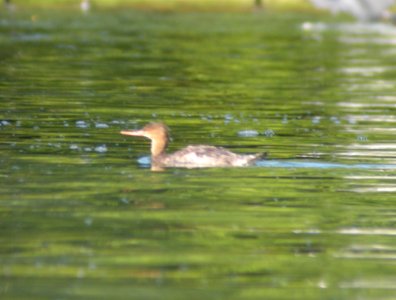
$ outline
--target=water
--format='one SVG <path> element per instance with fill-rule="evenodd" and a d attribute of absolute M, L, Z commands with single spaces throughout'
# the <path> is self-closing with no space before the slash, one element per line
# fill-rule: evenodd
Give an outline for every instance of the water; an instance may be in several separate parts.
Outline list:
<path fill-rule="evenodd" d="M 396 97 L 394 48 L 396 30 L 388 25 L 330 24 L 316 16 L 296 14 L 167 14 L 126 11 L 93 12 L 84 16 L 73 11 L 21 11 L 2 16 L 0 23 L 0 137 L 0 190 L 0 299 L 291 299 L 331 299 L 392 299 L 396 297 L 394 261 L 396 257 L 395 226 L 396 146 L 394 139 Z M 149 171 L 143 158 L 148 154 L 148 141 L 120 136 L 119 130 L 137 128 L 152 120 L 164 120 L 172 130 L 172 151 L 188 144 L 212 144 L 226 147 L 240 153 L 269 152 L 269 159 L 252 168 Z"/>

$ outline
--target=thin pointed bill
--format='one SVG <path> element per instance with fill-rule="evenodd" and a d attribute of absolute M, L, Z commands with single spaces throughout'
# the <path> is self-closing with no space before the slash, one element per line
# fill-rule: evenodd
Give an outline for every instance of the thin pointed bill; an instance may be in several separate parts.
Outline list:
<path fill-rule="evenodd" d="M 141 136 L 145 137 L 146 136 L 144 131 L 142 130 L 124 130 L 120 132 L 120 134 L 130 136 Z"/>

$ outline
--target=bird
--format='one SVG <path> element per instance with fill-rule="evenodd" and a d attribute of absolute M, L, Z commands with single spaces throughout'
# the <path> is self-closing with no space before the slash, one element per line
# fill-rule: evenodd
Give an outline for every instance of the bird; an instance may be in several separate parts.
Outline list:
<path fill-rule="evenodd" d="M 225 167 L 242 167 L 253 166 L 257 161 L 266 157 L 266 153 L 246 154 L 238 154 L 230 151 L 222 147 L 211 146 L 207 145 L 190 145 L 180 150 L 170 154 L 166 153 L 166 149 L 169 142 L 169 128 L 163 123 L 156 122 L 148 124 L 141 129 L 135 130 L 123 130 L 120 132 L 122 135 L 144 137 L 151 140 L 151 166 L 153 170 L 161 170 L 168 167 L 185 168 L 202 168 Z"/>

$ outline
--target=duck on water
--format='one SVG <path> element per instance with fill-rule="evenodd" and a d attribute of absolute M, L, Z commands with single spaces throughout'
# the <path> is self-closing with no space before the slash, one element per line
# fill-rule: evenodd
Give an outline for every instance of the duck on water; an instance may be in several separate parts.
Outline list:
<path fill-rule="evenodd" d="M 139 136 L 147 138 L 151 140 L 151 159 L 152 169 L 157 169 L 159 170 L 168 167 L 195 168 L 222 167 L 244 167 L 254 165 L 256 161 L 263 159 L 266 155 L 266 153 L 249 154 L 237 154 L 230 151 L 225 148 L 205 145 L 190 145 L 178 151 L 167 155 L 166 150 L 169 140 L 169 132 L 167 126 L 162 123 L 151 123 L 138 130 L 127 130 L 119 132 L 123 135 L 134 136 Z"/>

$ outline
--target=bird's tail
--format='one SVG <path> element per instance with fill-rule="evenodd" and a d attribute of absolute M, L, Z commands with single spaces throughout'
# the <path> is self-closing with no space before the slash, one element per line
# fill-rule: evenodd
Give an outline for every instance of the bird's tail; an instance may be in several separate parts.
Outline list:
<path fill-rule="evenodd" d="M 266 159 L 268 155 L 267 152 L 260 152 L 262 153 L 258 153 L 254 155 L 254 160 L 257 160 Z"/>

